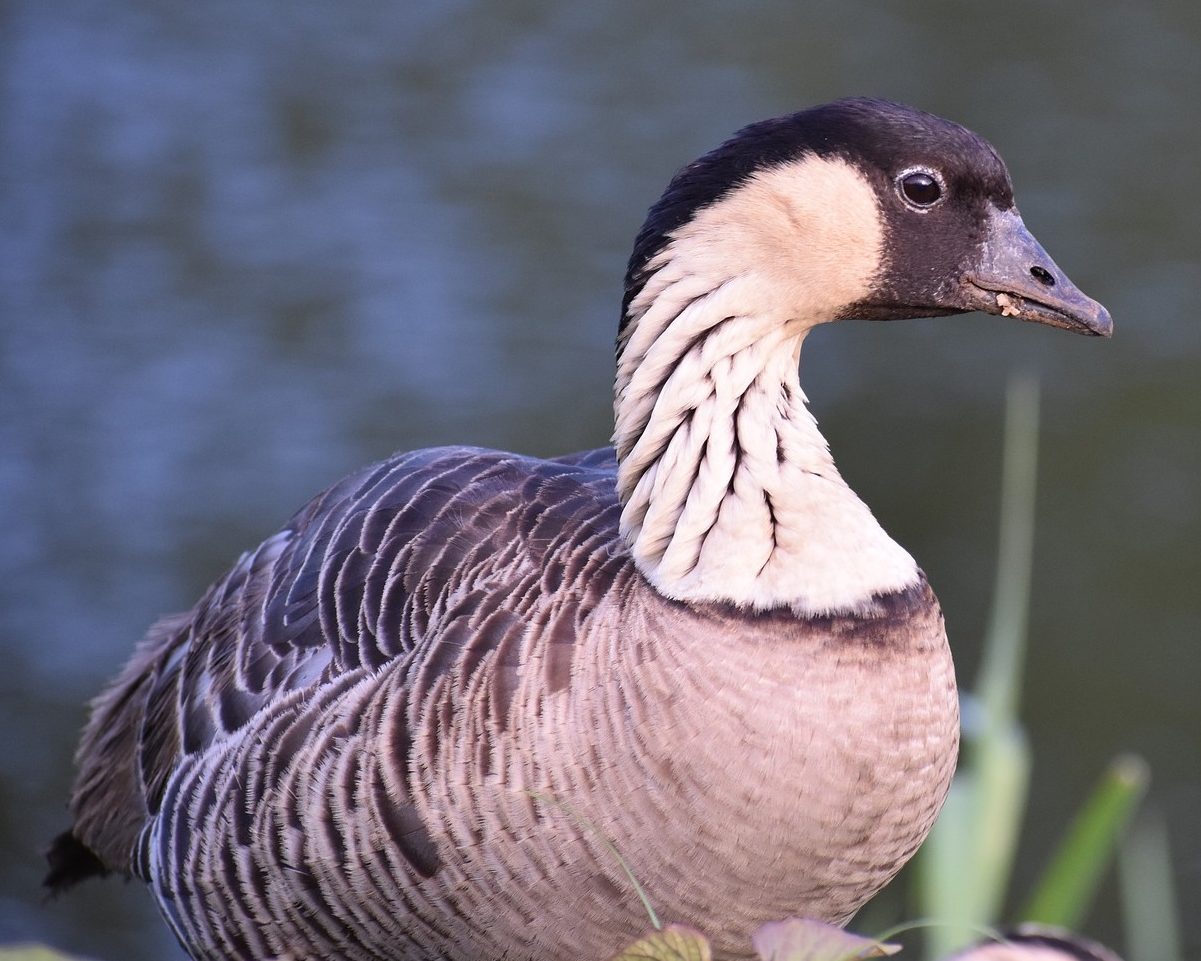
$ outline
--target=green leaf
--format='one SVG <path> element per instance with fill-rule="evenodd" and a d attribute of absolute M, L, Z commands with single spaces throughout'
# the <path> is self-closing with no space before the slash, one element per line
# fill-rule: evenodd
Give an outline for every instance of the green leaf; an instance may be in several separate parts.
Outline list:
<path fill-rule="evenodd" d="M 1135 820 L 1119 845 L 1118 860 L 1122 910 L 1129 961 L 1179 961 L 1183 958 L 1182 939 L 1177 911 L 1178 902 L 1173 877 L 1167 822 L 1160 810 L 1146 808 Z"/>
<path fill-rule="evenodd" d="M 997 566 L 991 612 L 975 692 L 983 708 L 985 727 L 1017 723 L 1026 644 L 1035 526 L 1038 448 L 1039 384 L 1029 375 L 1012 378 L 1007 389 Z"/>
<path fill-rule="evenodd" d="M 1148 775 L 1147 765 L 1140 757 L 1125 755 L 1114 760 L 1089 799 L 1074 820 L 1046 870 L 1023 914 L 1021 919 L 1070 928 L 1078 926 L 1084 918 L 1111 858 L 1120 836 L 1146 790 Z"/>
<path fill-rule="evenodd" d="M 814 920 L 792 918 L 762 925 L 752 936 L 752 942 L 762 961 L 850 961 L 892 955 L 901 949 L 899 945 L 882 943 L 876 940 L 855 935 L 835 926 Z"/>
<path fill-rule="evenodd" d="M 670 925 L 635 942 L 616 955 L 611 961 L 711 961 L 711 949 L 708 941 L 701 933 L 681 925 Z"/>
<path fill-rule="evenodd" d="M 923 916 L 939 922 L 926 931 L 927 958 L 941 958 L 964 945 L 997 921 L 1009 880 L 1027 794 L 1030 766 L 1029 750 L 1021 729 L 1015 724 L 1006 729 L 994 729 L 976 743 L 970 761 L 961 766 L 935 828 L 923 846 L 918 861 L 917 883 Z"/>
<path fill-rule="evenodd" d="M 64 954 L 47 947 L 31 944 L 0 947 L 0 961 L 87 961 L 81 958 Z"/>
<path fill-rule="evenodd" d="M 927 957 L 938 958 L 961 946 L 997 920 L 1007 890 L 1027 796 L 1031 759 L 1018 714 L 1025 648 L 1034 533 L 1038 426 L 1038 385 L 1027 377 L 1012 380 L 1007 395 L 997 579 L 975 696 L 963 696 L 963 757 L 939 821 L 919 854 L 917 881 L 922 914 L 939 922 L 926 933 Z"/>

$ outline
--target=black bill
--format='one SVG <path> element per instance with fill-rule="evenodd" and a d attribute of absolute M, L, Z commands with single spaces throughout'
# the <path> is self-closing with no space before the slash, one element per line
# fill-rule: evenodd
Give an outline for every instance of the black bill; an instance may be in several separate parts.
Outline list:
<path fill-rule="evenodd" d="M 992 213 L 979 262 L 966 272 L 962 282 L 966 308 L 1020 319 L 1094 336 L 1110 337 L 1112 333 L 1112 321 L 1106 308 L 1080 291 L 1054 262 L 1025 226 L 1016 210 Z"/>

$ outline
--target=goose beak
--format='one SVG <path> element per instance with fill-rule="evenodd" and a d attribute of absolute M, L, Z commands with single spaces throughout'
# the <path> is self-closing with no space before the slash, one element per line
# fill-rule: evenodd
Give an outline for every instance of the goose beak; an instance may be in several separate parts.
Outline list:
<path fill-rule="evenodd" d="M 1112 321 L 1106 308 L 1080 291 L 1054 262 L 1026 227 L 1015 209 L 992 212 L 979 259 L 962 277 L 962 287 L 966 308 L 1042 324 L 1092 336 L 1108 337 L 1112 335 Z"/>

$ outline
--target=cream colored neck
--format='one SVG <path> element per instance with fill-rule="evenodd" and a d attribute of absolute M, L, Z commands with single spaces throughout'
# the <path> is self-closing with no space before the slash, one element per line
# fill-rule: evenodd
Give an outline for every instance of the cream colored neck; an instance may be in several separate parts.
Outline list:
<path fill-rule="evenodd" d="M 786 290 L 763 264 L 742 265 L 683 235 L 661 256 L 658 268 L 631 306 L 631 320 L 618 364 L 615 441 L 619 460 L 618 490 L 623 504 L 622 530 L 640 570 L 662 594 L 679 600 L 724 601 L 755 609 L 790 607 L 800 615 L 865 610 L 874 596 L 909 587 L 920 577 L 912 557 L 891 539 L 840 476 L 798 383 L 800 345 L 808 331 L 838 310 L 827 284 L 813 286 L 814 296 L 791 284 Z M 704 237 L 729 236 L 727 222 Z"/>

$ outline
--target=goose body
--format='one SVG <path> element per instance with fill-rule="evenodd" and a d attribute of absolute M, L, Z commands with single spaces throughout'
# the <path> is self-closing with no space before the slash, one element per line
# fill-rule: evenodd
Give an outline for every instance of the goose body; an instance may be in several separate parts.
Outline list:
<path fill-rule="evenodd" d="M 848 100 L 753 126 L 678 174 L 640 232 L 631 261 L 618 343 L 614 448 L 546 461 L 465 447 L 397 454 L 330 487 L 214 585 L 191 612 L 161 621 L 95 707 L 80 750 L 71 829 L 51 849 L 52 886 L 112 870 L 144 878 L 184 947 L 197 959 L 602 959 L 646 929 L 646 915 L 625 872 L 627 865 L 663 918 L 703 927 L 723 957 L 751 956 L 750 933 L 761 922 L 794 914 L 843 923 L 916 851 L 938 812 L 955 764 L 958 724 L 955 678 L 938 605 L 921 571 L 841 479 L 803 399 L 796 368 L 804 335 L 818 323 L 852 316 L 883 319 L 979 309 L 1106 335 L 1109 315 L 1074 288 L 1021 225 L 1003 164 L 985 141 L 952 123 L 885 101 Z"/>

